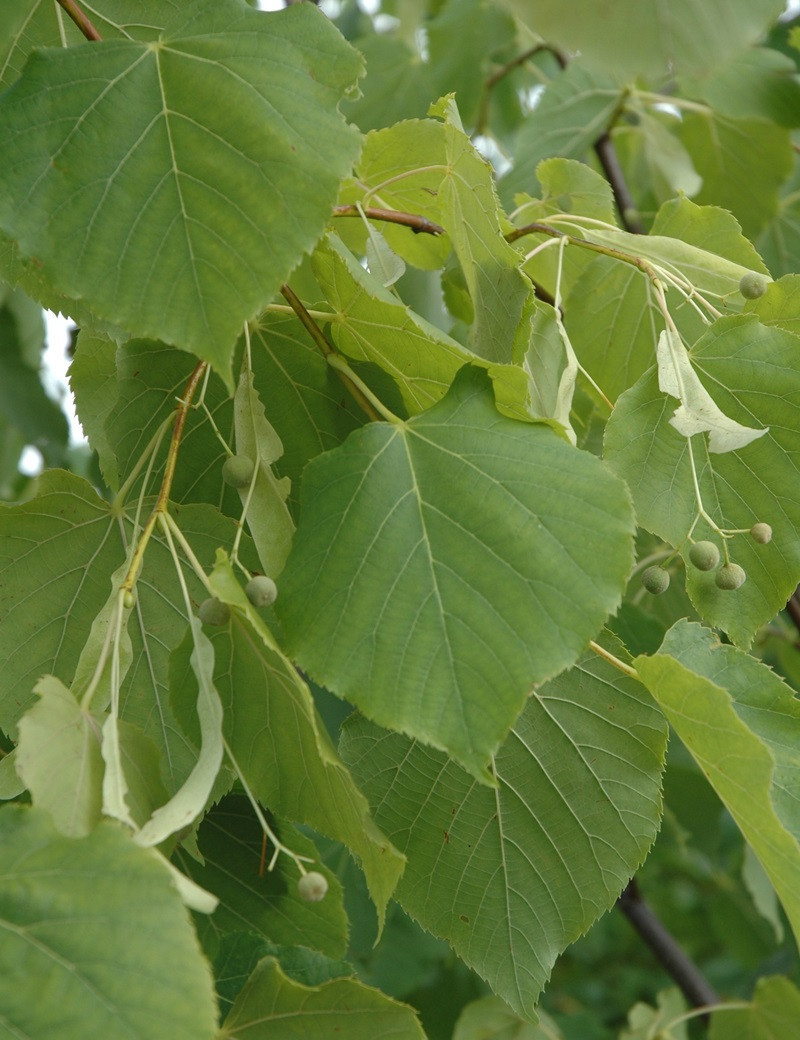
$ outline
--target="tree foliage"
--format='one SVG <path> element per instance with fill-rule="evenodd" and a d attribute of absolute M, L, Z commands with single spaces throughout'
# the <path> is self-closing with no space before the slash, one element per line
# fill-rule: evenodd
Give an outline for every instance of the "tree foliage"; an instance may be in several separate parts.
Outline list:
<path fill-rule="evenodd" d="M 796 132 L 800 127 L 800 29 L 779 21 L 781 2 L 449 0 L 384 4 L 370 15 L 353 0 L 264 12 L 242 0 L 20 0 L 0 11 L 0 797 L 0 1036 L 215 1040 L 289 1036 L 576 1039 L 797 1036 L 800 966 L 793 937 L 800 933 L 800 654 L 800 220 Z M 43 386 L 43 306 L 79 325 L 69 381 L 89 447 L 70 445 L 66 420 Z M 694 961 L 669 984 L 612 907 L 641 903 L 633 874 Z M 45 470 L 31 478 L 18 468 L 24 446 L 39 447 Z"/>

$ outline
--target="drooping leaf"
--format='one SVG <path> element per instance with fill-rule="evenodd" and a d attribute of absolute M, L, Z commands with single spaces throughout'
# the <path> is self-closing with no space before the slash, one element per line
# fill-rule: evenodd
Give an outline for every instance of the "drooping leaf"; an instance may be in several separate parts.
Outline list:
<path fill-rule="evenodd" d="M 448 232 L 474 306 L 474 320 L 470 330 L 468 345 L 473 352 L 490 361 L 505 363 L 518 361 L 524 352 L 525 330 L 520 333 L 520 325 L 526 303 L 530 295 L 530 287 L 519 268 L 518 254 L 503 238 L 500 223 L 501 215 L 490 166 L 477 152 L 463 130 L 453 98 L 444 98 L 433 107 L 432 114 L 441 116 L 444 122 L 447 171 L 440 187 L 442 224 Z"/>
<path fill-rule="evenodd" d="M 460 1015 L 453 1033 L 453 1040 L 516 1040 L 563 1040 L 563 1035 L 554 1021 L 545 1013 L 540 1010 L 537 1014 L 539 1025 L 521 1018 L 511 1010 L 505 1002 L 498 997 L 486 996 L 467 1004 Z"/>
<path fill-rule="evenodd" d="M 529 1015 L 559 953 L 611 905 L 655 838 L 660 814 L 659 781 L 665 746 L 665 723 L 640 687 L 591 652 L 574 668 L 534 692 L 492 763 L 498 788 L 485 787 L 441 753 L 354 716 L 344 727 L 341 750 L 375 809 L 376 818 L 409 859 L 395 898 L 427 929 L 445 938 L 517 1013 Z"/>
<path fill-rule="evenodd" d="M 781 0 L 709 0 L 699 9 L 693 0 L 616 0 L 612 6 L 597 5 L 593 0 L 579 0 L 567 6 L 557 0 L 543 0 L 533 8 L 522 0 L 504 0 L 507 6 L 532 29 L 553 44 L 579 53 L 586 64 L 616 76 L 621 84 L 640 73 L 657 80 L 670 73 L 700 72 L 713 67 L 757 40 L 783 10 Z"/>
<path fill-rule="evenodd" d="M 774 535 L 769 545 L 758 545 L 746 534 L 737 535 L 727 543 L 731 559 L 746 570 L 747 582 L 734 592 L 717 588 L 714 571 L 702 572 L 687 564 L 687 590 L 702 618 L 726 631 L 738 645 L 748 647 L 757 629 L 780 610 L 800 580 L 800 549 L 796 534 L 800 520 L 800 503 L 795 493 L 800 423 L 796 405 L 800 383 L 800 360 L 796 337 L 777 328 L 768 328 L 747 314 L 718 320 L 690 351 L 692 363 L 701 380 L 726 415 L 753 428 L 769 427 L 769 432 L 742 449 L 722 455 L 709 455 L 702 435 L 691 442 L 703 505 L 720 528 L 748 531 L 756 521 L 772 524 Z M 670 424 L 674 401 L 659 392 L 654 368 L 619 399 L 606 429 L 605 456 L 617 473 L 624 477 L 632 491 L 639 523 L 687 553 L 686 540 L 698 511 L 687 441 Z M 695 540 L 721 541 L 703 518 L 692 531 Z"/>
<path fill-rule="evenodd" d="M 34 805 L 50 812 L 55 827 L 60 833 L 72 837 L 84 837 L 96 826 L 101 816 L 103 767 L 100 745 L 100 724 L 89 712 L 82 710 L 71 691 L 52 676 L 45 676 L 37 684 L 34 691 L 39 699 L 21 720 L 19 725 L 20 737 L 16 756 L 18 773 L 31 793 Z"/>
<path fill-rule="evenodd" d="M 316 680 L 359 706 L 368 717 L 445 749 L 477 776 L 487 777 L 486 764 L 523 705 L 531 685 L 570 665 L 616 604 L 631 564 L 631 518 L 626 492 L 593 458 L 572 448 L 548 427 L 513 422 L 496 413 L 487 376 L 478 369 L 465 368 L 442 403 L 401 425 L 374 423 L 307 468 L 302 493 L 302 517 L 276 606 L 293 656 Z"/>
<path fill-rule="evenodd" d="M 151 851 L 138 848 L 117 824 L 105 822 L 84 839 L 69 839 L 57 832 L 47 814 L 28 807 L 10 806 L 0 810 L 0 885 L 4 893 L 0 939 L 0 1001 L 8 1034 L 39 1040 L 56 1040 L 76 1032 L 116 1040 L 210 1040 L 216 1029 L 216 1009 L 211 976 L 170 876 Z M 58 994 L 58 1000 L 43 999 L 43 994 Z"/>
<path fill-rule="evenodd" d="M 279 944 L 308 946 L 332 957 L 341 957 L 346 949 L 347 919 L 341 903 L 341 890 L 333 874 L 317 862 L 308 868 L 321 871 L 329 881 L 329 891 L 320 903 L 305 903 L 297 893 L 299 870 L 286 854 L 280 854 L 272 871 L 267 870 L 274 850 L 272 844 L 262 845 L 263 831 L 248 800 L 239 794 L 227 796 L 206 815 L 198 831 L 198 847 L 203 862 L 180 852 L 174 858 L 182 870 L 197 883 L 219 898 L 219 906 L 202 924 L 202 930 L 218 935 L 248 929 Z M 299 855 L 316 858 L 316 850 L 311 840 L 289 825 L 271 818 L 271 826 L 283 842 Z"/>
<path fill-rule="evenodd" d="M 277 479 L 271 467 L 283 454 L 283 444 L 266 416 L 264 406 L 253 384 L 253 375 L 243 369 L 239 379 L 234 401 L 234 417 L 236 440 L 236 453 L 253 461 L 257 469 L 252 489 L 250 485 L 239 490 L 240 499 L 247 508 L 246 519 L 264 573 L 274 578 L 280 574 L 290 549 L 295 528 L 286 503 L 290 488 L 289 478 Z"/>
<path fill-rule="evenodd" d="M 796 935 L 800 933 L 800 818 L 795 791 L 800 780 L 796 751 L 800 738 L 800 700 L 765 664 L 731 646 L 722 646 L 709 630 L 683 619 L 671 627 L 657 655 L 635 659 L 636 669 L 739 826 L 776 888 Z"/>
<path fill-rule="evenodd" d="M 226 560 L 221 558 L 210 579 L 216 596 L 237 610 L 231 624 L 213 637 L 216 665 L 214 680 L 223 702 L 225 738 L 248 784 L 263 804 L 283 818 L 305 823 L 347 845 L 362 864 L 380 921 L 403 868 L 403 859 L 371 821 L 367 804 L 335 750 L 313 705 L 310 691 L 289 660 L 284 656 L 266 625 L 245 596 Z M 188 645 L 184 643 L 171 662 L 172 701 L 182 721 L 195 692 L 188 668 Z"/>
<path fill-rule="evenodd" d="M 261 310 L 322 231 L 339 184 L 357 153 L 358 137 L 337 114 L 336 103 L 359 74 L 360 60 L 313 5 L 270 14 L 255 11 L 242 0 L 193 0 L 182 8 L 156 42 L 125 40 L 32 55 L 20 79 L 0 103 L 0 132 L 7 144 L 0 179 L 0 226 L 18 242 L 25 256 L 34 257 L 55 287 L 69 296 L 89 298 L 98 315 L 119 323 L 136 335 L 156 337 L 209 360 L 230 385 L 231 354 L 242 324 Z M 99 142 L 97 150 L 85 147 L 86 134 Z"/>
<path fill-rule="evenodd" d="M 303 1029 L 305 1015 L 319 1035 L 345 1035 L 353 1040 L 372 1040 L 376 1037 L 390 1037 L 394 1040 L 424 1040 L 424 1034 L 413 1009 L 396 1001 L 354 979 L 335 979 L 317 986 L 304 986 L 287 978 L 275 958 L 269 957 L 261 961 L 240 993 L 223 1026 L 220 1036 L 246 1040 L 291 1040 L 298 1035 L 297 1026 Z"/>
<path fill-rule="evenodd" d="M 794 127 L 800 125 L 800 85 L 797 81 L 795 63 L 786 55 L 765 47 L 752 47 L 737 54 L 702 79 L 693 79 L 683 83 L 682 88 L 688 96 L 704 101 L 721 114 L 733 117 L 759 117 L 776 122 L 780 126 Z"/>

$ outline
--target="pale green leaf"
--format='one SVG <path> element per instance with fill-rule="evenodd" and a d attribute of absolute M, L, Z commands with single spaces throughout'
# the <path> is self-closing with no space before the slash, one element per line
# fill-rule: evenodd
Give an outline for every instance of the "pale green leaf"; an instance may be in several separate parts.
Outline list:
<path fill-rule="evenodd" d="M 45 676 L 36 684 L 37 701 L 19 722 L 20 737 L 16 756 L 18 773 L 31 793 L 33 804 L 49 812 L 58 831 L 71 837 L 83 837 L 95 827 L 101 817 L 103 762 L 100 746 L 100 725 L 97 719 L 79 705 L 72 692 L 52 676 Z"/>
<path fill-rule="evenodd" d="M 446 170 L 445 131 L 441 122 L 430 119 L 420 120 L 405 120 L 387 128 L 372 131 L 366 136 L 363 149 L 356 168 L 356 178 L 344 185 L 340 200 L 342 204 L 359 202 L 421 216 L 437 224 L 441 224 L 441 202 L 438 190 Z M 442 266 L 450 251 L 450 241 L 446 235 L 414 234 L 409 229 L 389 223 L 382 223 L 381 231 L 394 251 L 408 262 L 424 269 L 434 269 Z M 358 227 L 359 222 L 351 221 L 343 226 L 341 221 L 338 230 L 349 242 L 352 235 L 356 241 L 363 241 L 363 229 Z"/>
<path fill-rule="evenodd" d="M 643 110 L 638 112 L 634 131 L 640 135 L 643 158 L 653 183 L 652 188 L 658 198 L 670 198 L 676 195 L 695 196 L 702 187 L 702 177 L 698 174 L 691 156 L 673 129 L 677 129 L 678 120 L 663 113 Z"/>
<path fill-rule="evenodd" d="M 272 844 L 264 841 L 264 834 L 249 801 L 241 795 L 232 794 L 225 797 L 206 815 L 199 827 L 197 843 L 201 861 L 180 852 L 172 858 L 188 876 L 220 899 L 214 913 L 200 924 L 201 934 L 218 937 L 246 929 L 279 944 L 308 946 L 332 957 L 341 957 L 346 950 L 347 918 L 342 905 L 342 892 L 334 874 L 317 862 L 305 866 L 323 873 L 330 886 L 324 899 L 317 903 L 305 902 L 298 893 L 297 882 L 300 875 L 297 865 L 285 854 L 280 854 L 272 871 L 267 869 L 274 851 Z M 297 854 L 315 859 L 318 853 L 312 841 L 290 825 L 270 817 L 270 825 L 279 838 Z"/>
<path fill-rule="evenodd" d="M 355 42 L 366 63 L 366 76 L 359 82 L 360 94 L 356 99 L 349 98 L 342 103 L 342 110 L 346 116 L 365 131 L 386 127 L 401 120 L 424 117 L 435 94 L 430 79 L 428 67 L 408 43 L 392 33 L 380 33 L 358 38 Z"/>
<path fill-rule="evenodd" d="M 118 1040 L 211 1040 L 216 1028 L 216 1009 L 210 969 L 199 951 L 193 930 L 169 875 L 152 851 L 135 846 L 118 825 L 106 821 L 84 839 L 69 839 L 57 832 L 47 814 L 28 807 L 10 806 L 0 810 L 0 885 L 4 893 L 0 942 L 0 1005 L 8 1035 L 39 1040 L 60 1040 L 76 1034 Z M 43 994 L 57 994 L 57 999 L 43 999 Z"/>
<path fill-rule="evenodd" d="M 525 330 L 519 331 L 524 309 L 531 292 L 530 284 L 519 269 L 519 258 L 516 250 L 505 241 L 501 229 L 501 213 L 489 164 L 478 153 L 462 129 L 454 101 L 450 98 L 438 102 L 431 111 L 444 119 L 447 172 L 440 186 L 441 222 L 447 231 L 464 276 L 474 306 L 474 320 L 470 329 L 468 345 L 473 352 L 489 361 L 505 363 L 518 361 L 524 352 Z"/>
<path fill-rule="evenodd" d="M 574 668 L 534 692 L 493 761 L 496 789 L 478 783 L 446 755 L 353 716 L 344 726 L 342 752 L 375 809 L 376 818 L 409 859 L 395 898 L 428 930 L 447 939 L 461 957 L 519 1014 L 529 1015 L 559 953 L 610 907 L 654 840 L 660 817 L 660 779 L 666 740 L 666 724 L 641 687 L 591 652 Z"/>
<path fill-rule="evenodd" d="M 269 629 L 245 596 L 226 559 L 220 558 L 210 578 L 214 593 L 237 611 L 231 625 L 213 636 L 216 665 L 215 680 L 224 708 L 224 734 L 239 767 L 261 803 L 282 817 L 304 823 L 347 845 L 361 864 L 381 920 L 404 864 L 402 858 L 370 819 L 367 803 L 334 749 L 313 704 L 309 689 L 289 660 L 283 655 Z M 172 658 L 171 679 L 173 698 L 185 703 L 193 694 L 184 648 Z"/>
<path fill-rule="evenodd" d="M 453 1040 L 563 1040 L 563 1035 L 552 1019 L 544 1011 L 537 1011 L 538 1025 L 521 1018 L 509 1008 L 507 1004 L 496 996 L 486 996 L 473 1001 L 465 1006 L 458 1019 L 453 1034 Z"/>
<path fill-rule="evenodd" d="M 742 880 L 758 912 L 772 926 L 776 943 L 782 943 L 785 931 L 778 898 L 774 888 L 766 872 L 749 844 L 745 844 L 742 868 Z"/>
<path fill-rule="evenodd" d="M 523 705 L 531 686 L 570 665 L 616 605 L 631 565 L 632 520 L 625 490 L 593 457 L 572 448 L 548 427 L 514 422 L 496 412 L 488 378 L 480 369 L 465 367 L 442 403 L 403 424 L 373 423 L 307 468 L 302 491 L 301 521 L 275 606 L 286 632 L 290 653 L 314 679 L 359 706 L 368 717 L 447 750 L 473 773 L 486 779 L 486 765 Z"/>
<path fill-rule="evenodd" d="M 674 73 L 699 72 L 712 68 L 757 40 L 783 11 L 783 0 L 705 0 L 700 8 L 694 0 L 615 0 L 614 5 L 598 5 L 595 0 L 575 0 L 567 6 L 560 0 L 542 0 L 533 7 L 523 0 L 504 0 L 505 4 L 535 31 L 551 43 L 579 53 L 586 64 L 602 70 L 624 82 L 640 73 L 657 80 Z"/>
<path fill-rule="evenodd" d="M 761 323 L 791 332 L 796 336 L 800 336 L 800 274 L 791 274 L 783 276 L 779 281 L 767 285 L 764 295 L 755 300 L 745 302 L 745 311 L 756 315 Z"/>
<path fill-rule="evenodd" d="M 16 769 L 16 748 L 0 757 L 0 800 L 14 799 L 26 789 L 24 782 L 20 779 Z"/>
<path fill-rule="evenodd" d="M 800 1040 L 800 992 L 790 979 L 780 976 L 758 978 L 750 1009 L 722 1009 L 712 1014 L 708 1040 Z"/>
<path fill-rule="evenodd" d="M 247 457 L 255 463 L 255 475 L 253 484 L 239 490 L 240 499 L 246 510 L 247 525 L 253 539 L 264 573 L 274 578 L 280 574 L 289 552 L 295 528 L 286 503 L 291 484 L 288 478 L 277 479 L 271 467 L 283 454 L 282 442 L 266 416 L 264 406 L 253 384 L 253 374 L 242 369 L 239 379 L 234 401 L 234 417 L 236 441 L 236 454 Z"/>
<path fill-rule="evenodd" d="M 236 1000 L 221 1031 L 221 1036 L 237 1040 L 294 1040 L 298 1035 L 298 1026 L 304 1036 L 311 1036 L 310 1030 L 321 1037 L 339 1035 L 346 1036 L 351 1040 L 374 1040 L 379 1037 L 389 1040 L 424 1040 L 425 1035 L 412 1008 L 396 1001 L 354 979 L 335 979 L 317 986 L 304 986 L 289 979 L 274 958 L 266 958 L 260 962 Z"/>
<path fill-rule="evenodd" d="M 701 436 L 691 440 L 703 506 L 721 528 L 748 531 L 755 522 L 770 523 L 775 534 L 769 545 L 758 545 L 745 533 L 727 541 L 731 559 L 746 570 L 747 582 L 735 592 L 718 589 L 714 572 L 701 572 L 687 565 L 687 589 L 698 612 L 710 623 L 725 630 L 736 644 L 748 647 L 758 627 L 772 618 L 782 607 L 800 580 L 800 546 L 796 537 L 800 522 L 797 461 L 800 450 L 800 356 L 795 335 L 762 325 L 750 314 L 720 319 L 690 350 L 692 364 L 700 379 L 725 414 L 753 428 L 768 426 L 770 431 L 741 450 L 710 456 Z M 649 370 L 634 387 L 619 398 L 606 429 L 604 456 L 633 492 L 639 524 L 686 552 L 686 538 L 698 513 L 687 441 L 669 423 L 674 403 L 658 391 L 655 369 Z M 719 537 L 702 518 L 692 532 L 695 539 L 719 541 Z"/>
<path fill-rule="evenodd" d="M 794 191 L 780 199 L 777 213 L 764 229 L 757 240 L 758 248 L 775 277 L 795 273 L 800 267 L 800 193 Z"/>
<path fill-rule="evenodd" d="M 687 1040 L 687 1024 L 683 1017 L 686 1011 L 686 1002 L 680 991 L 676 987 L 656 993 L 656 1008 L 639 1001 L 628 1012 L 628 1026 L 620 1035 L 620 1040 Z M 680 1020 L 673 1025 L 675 1019 Z"/>
<path fill-rule="evenodd" d="M 688 351 L 680 338 L 669 329 L 664 329 L 659 337 L 656 354 L 659 390 L 682 402 L 669 419 L 670 425 L 687 438 L 700 433 L 708 432 L 708 451 L 713 454 L 720 454 L 743 448 L 768 432 L 768 428 L 756 429 L 742 425 L 723 413 L 701 382 L 690 362 Z"/>
<path fill-rule="evenodd" d="M 683 619 L 671 627 L 657 655 L 635 659 L 635 668 L 743 832 L 774 885 L 796 934 L 800 934 L 800 812 L 796 794 L 800 776 L 796 747 L 800 744 L 800 700 L 766 665 L 731 646 L 723 646 L 709 630 Z"/>
<path fill-rule="evenodd" d="M 404 273 L 406 269 L 405 263 L 400 256 L 392 250 L 384 236 L 369 224 L 367 230 L 366 258 L 369 271 L 375 277 L 387 288 L 393 285 Z"/>
<path fill-rule="evenodd" d="M 229 383 L 232 350 L 243 321 L 255 317 L 322 232 L 339 185 L 358 151 L 358 135 L 345 125 L 335 105 L 360 72 L 360 59 L 316 8 L 301 5 L 273 14 L 255 11 L 242 0 L 190 0 L 156 42 L 112 41 L 58 51 L 34 52 L 14 88 L 0 100 L 0 131 L 6 144 L 0 179 L 0 226 L 18 242 L 25 256 L 35 256 L 53 285 L 68 296 L 89 298 L 98 315 L 119 323 L 134 334 L 161 338 L 210 361 Z M 99 150 L 85 147 L 87 135 L 101 142 Z"/>
<path fill-rule="evenodd" d="M 222 720 L 222 706 L 213 682 L 214 655 L 212 644 L 203 631 L 198 619 L 193 616 L 190 620 L 194 647 L 189 661 L 198 683 L 197 713 L 200 725 L 200 748 L 198 757 L 188 778 L 169 801 L 155 811 L 152 816 L 134 836 L 135 841 L 143 846 L 158 845 L 169 836 L 193 823 L 204 809 L 220 768 L 223 755 Z"/>

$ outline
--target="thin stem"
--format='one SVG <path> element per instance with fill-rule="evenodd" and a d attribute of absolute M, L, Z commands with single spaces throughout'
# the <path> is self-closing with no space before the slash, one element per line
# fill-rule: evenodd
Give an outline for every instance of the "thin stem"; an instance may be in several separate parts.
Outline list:
<path fill-rule="evenodd" d="M 592 640 L 589 642 L 589 646 L 596 654 L 604 659 L 620 671 L 629 677 L 638 680 L 640 679 L 638 672 L 631 666 L 624 662 L 599 644 Z"/>
<path fill-rule="evenodd" d="M 78 27 L 87 40 L 95 42 L 102 41 L 102 37 L 87 16 L 79 7 L 75 0 L 56 0 Z"/>
<path fill-rule="evenodd" d="M 398 425 L 402 425 L 404 421 L 390 411 L 376 396 L 370 389 L 352 370 L 345 358 L 336 353 L 330 353 L 326 359 L 330 367 L 346 377 L 360 392 L 373 408 L 375 413 L 375 418 L 381 418 Z"/>
<path fill-rule="evenodd" d="M 264 833 L 274 846 L 274 852 L 267 868 L 268 871 L 272 871 L 279 855 L 282 852 L 289 856 L 295 863 L 303 876 L 306 872 L 303 862 L 314 862 L 313 858 L 295 853 L 292 849 L 282 843 L 270 826 L 241 769 L 227 741 L 223 738 L 223 746 L 228 757 L 251 805 Z"/>
<path fill-rule="evenodd" d="M 138 542 L 125 578 L 121 586 L 121 591 L 132 590 L 138 575 L 147 545 L 155 527 L 159 514 L 166 513 L 177 461 L 177 456 L 192 398 L 203 376 L 207 366 L 207 362 L 199 362 L 191 375 L 178 406 L 161 486 L 154 508 L 144 527 Z"/>
<path fill-rule="evenodd" d="M 280 288 L 282 294 L 315 343 L 329 362 L 332 356 L 339 356 L 309 313 L 302 302 L 288 285 L 284 285 Z M 362 390 L 363 384 L 359 379 L 360 386 L 351 378 L 353 374 L 347 365 L 347 370 L 332 364 L 343 384 L 365 413 L 374 422 L 382 417 Z"/>
<path fill-rule="evenodd" d="M 367 190 L 362 200 L 362 205 L 366 208 L 370 199 L 375 196 L 386 187 L 403 180 L 421 173 L 434 172 L 446 172 L 449 166 L 442 164 L 434 164 L 406 170 L 386 179 L 375 186 Z"/>
<path fill-rule="evenodd" d="M 707 1013 L 707 1006 L 719 1004 L 719 996 L 703 975 L 697 966 L 679 945 L 642 896 L 634 877 L 617 900 L 617 905 L 684 994 L 693 1007 L 705 1009 L 702 1013 Z"/>
<path fill-rule="evenodd" d="M 171 416 L 166 416 L 157 429 L 129 475 L 114 498 L 112 509 L 120 509 L 124 502 L 132 486 L 145 464 L 145 460 L 149 460 L 149 470 L 151 470 L 153 461 L 171 420 Z M 148 483 L 146 478 L 144 484 Z"/>
<path fill-rule="evenodd" d="M 209 592 L 211 591 L 209 582 L 205 571 L 177 523 L 169 512 L 162 513 L 162 519 L 169 527 L 173 536 L 183 550 L 196 575 L 205 585 Z"/>
<path fill-rule="evenodd" d="M 427 218 L 421 215 L 377 207 L 365 206 L 361 205 L 361 210 L 366 218 L 392 223 L 411 228 L 414 233 L 425 233 L 438 236 L 445 233 L 445 229 Z M 360 215 L 358 205 L 334 206 L 333 217 L 354 217 Z"/>
<path fill-rule="evenodd" d="M 270 313 L 281 314 L 296 316 L 296 312 L 294 308 L 285 304 L 272 303 L 266 306 L 265 310 Z M 337 316 L 335 312 L 328 312 L 306 308 L 306 313 L 311 317 L 317 321 L 329 322 L 335 319 Z"/>
<path fill-rule="evenodd" d="M 674 1026 L 698 1017 L 705 1017 L 712 1013 L 723 1012 L 737 1010 L 750 1010 L 754 1007 L 752 1003 L 739 1001 L 733 1002 L 718 1003 L 713 1005 L 705 1005 L 697 1007 L 674 1018 L 661 1028 L 664 1035 L 669 1035 Z"/>

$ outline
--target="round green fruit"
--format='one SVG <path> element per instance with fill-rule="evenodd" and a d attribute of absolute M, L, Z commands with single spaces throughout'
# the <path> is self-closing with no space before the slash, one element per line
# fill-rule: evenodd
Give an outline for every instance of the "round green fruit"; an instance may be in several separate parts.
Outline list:
<path fill-rule="evenodd" d="M 211 626 L 220 626 L 226 624 L 230 618 L 230 607 L 215 597 L 211 597 L 202 602 L 198 610 L 198 616 L 203 624 Z"/>
<path fill-rule="evenodd" d="M 710 541 L 700 541 L 692 545 L 689 550 L 689 558 L 693 566 L 701 571 L 711 571 L 716 567 L 720 559 L 720 553 L 716 544 Z"/>
<path fill-rule="evenodd" d="M 767 523 L 759 522 L 754 524 L 750 531 L 750 535 L 755 542 L 759 544 L 766 544 L 771 541 L 773 533 L 771 526 Z"/>
<path fill-rule="evenodd" d="M 136 601 L 136 594 L 130 589 L 125 589 L 123 596 L 123 605 L 126 610 L 132 609 Z"/>
<path fill-rule="evenodd" d="M 248 486 L 252 478 L 254 467 L 254 463 L 250 458 L 240 455 L 234 455 L 226 460 L 222 468 L 222 476 L 224 481 L 229 485 L 236 488 L 243 488 Z"/>
<path fill-rule="evenodd" d="M 275 601 L 277 597 L 277 588 L 274 581 L 270 578 L 266 576 L 256 576 L 251 579 L 245 588 L 246 594 L 251 604 L 258 608 L 266 607 L 272 605 Z"/>
<path fill-rule="evenodd" d="M 322 900 L 328 891 L 328 881 L 320 872 L 312 871 L 303 875 L 298 881 L 297 885 L 299 895 L 304 901 L 311 902 L 318 902 Z"/>
<path fill-rule="evenodd" d="M 746 573 L 742 567 L 734 563 L 723 565 L 717 573 L 715 579 L 716 585 L 722 590 L 735 590 L 741 587 L 744 583 L 746 579 Z"/>
<path fill-rule="evenodd" d="M 762 275 L 755 272 L 747 272 L 742 277 L 739 284 L 739 290 L 742 296 L 749 300 L 753 300 L 763 296 L 766 291 L 768 283 L 766 278 Z"/>
<path fill-rule="evenodd" d="M 668 572 L 662 568 L 657 566 L 653 566 L 646 569 L 642 575 L 642 583 L 645 589 L 653 595 L 659 595 L 666 591 L 670 583 L 670 577 Z"/>

